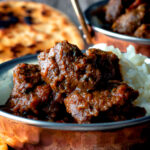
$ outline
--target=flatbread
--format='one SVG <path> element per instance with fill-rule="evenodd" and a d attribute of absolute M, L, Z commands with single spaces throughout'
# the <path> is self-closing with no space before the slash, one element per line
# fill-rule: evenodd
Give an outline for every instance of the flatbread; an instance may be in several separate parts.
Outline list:
<path fill-rule="evenodd" d="M 2 141 L 4 140 L 0 138 L 0 150 L 8 150 L 7 144 Z"/>
<path fill-rule="evenodd" d="M 78 45 L 80 49 L 84 49 L 84 43 L 80 34 L 76 26 L 61 12 L 47 5 L 40 3 L 35 2 L 13 1 L 7 1 L 3 2 L 0 2 L 0 63 L 14 58 L 29 54 L 33 54 L 50 48 L 54 46 L 56 42 L 60 41 L 65 40 L 69 41 L 70 43 Z"/>

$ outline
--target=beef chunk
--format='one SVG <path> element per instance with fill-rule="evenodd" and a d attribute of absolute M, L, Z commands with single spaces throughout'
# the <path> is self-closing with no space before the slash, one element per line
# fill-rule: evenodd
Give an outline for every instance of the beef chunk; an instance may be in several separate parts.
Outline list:
<path fill-rule="evenodd" d="M 86 51 L 86 56 L 87 56 L 92 60 L 95 65 L 96 63 L 97 68 L 99 68 L 101 73 L 101 83 L 106 82 L 109 80 L 115 80 L 122 81 L 122 77 L 120 71 L 119 60 L 118 58 L 114 53 L 110 52 L 105 52 L 100 50 L 94 49 L 90 49 Z"/>
<path fill-rule="evenodd" d="M 13 112 L 17 112 L 21 114 L 22 115 L 24 115 L 24 113 L 29 114 L 27 113 L 37 114 L 37 116 L 40 112 L 40 109 L 46 105 L 48 101 L 52 100 L 51 99 L 50 94 L 51 94 L 51 90 L 49 85 L 40 85 L 36 87 L 35 86 L 34 90 L 32 90 L 28 93 L 26 93 L 15 95 L 12 94 L 9 100 L 9 105 L 12 109 Z"/>
<path fill-rule="evenodd" d="M 126 13 L 122 15 L 113 23 L 112 28 L 114 32 L 117 32 L 123 34 L 132 35 L 136 29 L 136 28 L 140 26 L 141 23 L 144 18 L 146 9 L 146 5 L 144 4 L 142 4 L 137 7 L 137 8 L 127 12 L 128 13 Z"/>
<path fill-rule="evenodd" d="M 24 64 L 20 64 L 15 67 L 13 75 L 14 87 L 11 95 L 8 101 L 7 105 L 9 105 L 9 106 L 13 112 L 18 113 L 21 115 L 37 114 L 37 115 L 41 113 L 42 109 L 44 108 L 46 104 L 50 104 L 51 97 L 51 93 L 52 91 L 49 85 L 44 83 L 41 78 L 39 69 L 37 65 L 30 65 Z"/>
<path fill-rule="evenodd" d="M 63 42 L 59 43 L 53 48 L 50 51 L 44 52 L 40 54 L 38 59 L 41 70 L 41 74 L 46 83 L 49 83 L 51 87 L 55 92 L 64 93 L 67 95 L 69 94 L 77 87 L 83 90 L 84 91 L 88 91 L 93 90 L 102 82 L 109 80 L 122 80 L 121 77 L 119 65 L 119 60 L 116 55 L 110 52 L 103 52 L 99 50 L 94 49 L 90 50 L 87 51 L 85 55 L 75 46 L 70 44 L 66 42 Z"/>
<path fill-rule="evenodd" d="M 58 43 L 55 47 L 50 49 L 50 51 L 47 51 L 40 54 L 38 58 L 41 71 L 41 74 L 46 83 L 50 84 L 52 90 L 56 92 L 63 93 L 67 95 L 73 91 L 77 86 L 83 90 L 89 91 L 88 90 L 94 89 L 95 85 L 99 82 L 100 78 L 100 73 L 99 69 L 95 67 L 95 64 L 91 63 L 86 56 L 84 56 L 80 50 L 74 45 L 67 43 L 69 42 L 63 41 L 65 42 Z"/>
<path fill-rule="evenodd" d="M 66 108 L 63 102 L 62 104 L 53 100 L 50 105 L 48 115 L 48 119 L 53 121 L 56 122 L 63 122 L 74 123 L 76 122 L 72 116 L 70 115 L 72 114 L 67 113 Z"/>
<path fill-rule="evenodd" d="M 13 72 L 13 80 L 14 86 L 13 91 L 14 95 L 18 93 L 18 92 L 21 93 L 27 92 L 29 90 L 30 92 L 30 89 L 35 88 L 33 87 L 40 83 L 42 82 L 42 81 L 40 73 L 39 66 L 37 65 L 32 65 L 21 63 L 23 64 L 18 64 L 15 68 Z"/>
<path fill-rule="evenodd" d="M 116 18 L 120 15 L 123 8 L 122 1 L 123 0 L 110 0 L 106 8 L 106 18 L 105 18 L 107 22 L 111 22 L 110 23 L 116 20 Z"/>
<path fill-rule="evenodd" d="M 134 90 L 124 83 L 121 83 L 117 81 L 112 81 L 107 83 L 106 87 L 103 87 L 103 89 L 94 91 L 92 92 L 83 92 L 76 90 L 69 95 L 64 101 L 66 108 L 67 112 L 71 114 L 75 119 L 78 123 L 90 123 L 92 117 L 96 117 L 101 115 L 101 112 L 104 112 L 115 106 L 119 106 L 118 107 L 125 105 L 127 103 L 131 103 L 131 101 L 137 98 L 138 94 L 138 92 Z"/>
<path fill-rule="evenodd" d="M 111 108 L 106 111 L 102 112 L 100 112 L 99 116 L 91 118 L 91 123 L 104 122 L 110 122 L 119 121 L 128 120 L 130 119 L 143 117 L 146 113 L 145 109 L 141 107 L 135 106 L 129 102 L 129 103 L 126 104 L 122 106 L 115 106 Z"/>
<path fill-rule="evenodd" d="M 143 24 L 135 31 L 134 36 L 141 38 L 150 38 L 150 24 Z"/>
<path fill-rule="evenodd" d="M 111 23 L 117 19 L 123 12 L 124 14 L 125 8 L 126 8 L 131 4 L 133 4 L 131 3 L 135 0 L 110 0 L 107 5 L 106 8 L 106 15 L 105 17 L 106 21 Z"/>

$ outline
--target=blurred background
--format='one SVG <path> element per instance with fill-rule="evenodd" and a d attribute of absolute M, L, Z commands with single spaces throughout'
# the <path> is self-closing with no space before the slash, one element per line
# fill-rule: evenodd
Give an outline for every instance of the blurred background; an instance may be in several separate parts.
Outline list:
<path fill-rule="evenodd" d="M 79 25 L 78 21 L 74 13 L 74 11 L 71 4 L 71 0 L 31 0 L 33 1 L 45 3 L 50 5 L 60 10 L 69 16 L 72 21 L 77 25 Z M 101 1 L 99 0 L 79 0 L 80 5 L 82 10 L 85 10 L 88 6 L 94 2 Z"/>

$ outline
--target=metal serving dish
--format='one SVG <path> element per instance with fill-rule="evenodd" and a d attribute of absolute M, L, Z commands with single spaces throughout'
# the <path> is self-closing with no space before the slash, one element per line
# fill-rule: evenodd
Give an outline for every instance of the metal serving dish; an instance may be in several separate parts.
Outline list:
<path fill-rule="evenodd" d="M 106 29 L 105 30 L 105 26 L 107 26 L 107 24 L 104 24 L 102 20 L 98 19 L 97 17 L 93 15 L 93 12 L 97 10 L 99 8 L 107 4 L 108 2 L 108 0 L 100 0 L 100 1 L 95 3 L 91 5 L 85 10 L 84 15 L 87 22 L 90 25 L 94 32 L 93 40 L 93 44 L 100 43 L 106 43 L 109 45 L 114 45 L 114 46 L 119 48 L 122 52 L 125 52 L 127 47 L 131 44 L 135 47 L 137 53 L 142 53 L 142 54 L 150 57 L 150 39 L 140 38 L 125 35 L 113 32 L 114 31 L 110 31 Z"/>
<path fill-rule="evenodd" d="M 150 146 L 150 116 L 146 116 L 141 118 L 117 122 L 104 123 L 84 124 L 59 123 L 52 122 L 40 121 L 28 119 L 10 114 L 0 109 L 0 137 L 8 144 L 12 147 L 21 149 L 30 150 L 40 150 L 38 149 L 47 150 L 142 150 L 149 150 Z M 7 100 L 9 96 L 13 86 L 12 75 L 12 70 L 16 64 L 21 63 L 37 63 L 37 58 L 36 54 L 31 56 L 27 56 L 15 59 L 5 63 L 0 64 L 0 105 L 4 105 Z"/>

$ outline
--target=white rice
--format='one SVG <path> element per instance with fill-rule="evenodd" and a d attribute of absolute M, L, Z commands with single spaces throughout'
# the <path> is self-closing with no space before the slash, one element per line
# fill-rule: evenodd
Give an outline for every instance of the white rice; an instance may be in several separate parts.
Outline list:
<path fill-rule="evenodd" d="M 131 45 L 127 47 L 127 53 L 121 53 L 119 49 L 114 47 L 115 46 L 107 46 L 107 44 L 102 43 L 94 46 L 91 48 L 95 48 L 100 49 L 104 51 L 111 51 L 114 53 L 119 57 L 120 61 L 121 70 L 124 82 L 125 82 L 134 89 L 139 91 L 140 95 L 139 96 L 134 102 L 135 105 L 140 106 L 145 108 L 147 112 L 147 115 L 150 115 L 150 59 L 147 58 L 147 57 L 140 54 L 136 54 L 135 52 L 135 48 Z"/>

